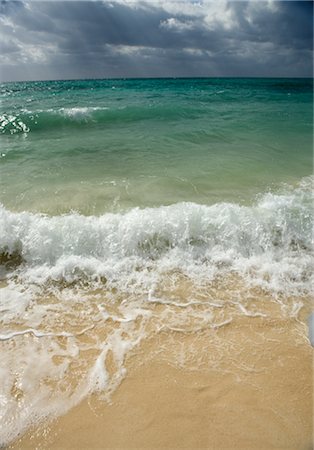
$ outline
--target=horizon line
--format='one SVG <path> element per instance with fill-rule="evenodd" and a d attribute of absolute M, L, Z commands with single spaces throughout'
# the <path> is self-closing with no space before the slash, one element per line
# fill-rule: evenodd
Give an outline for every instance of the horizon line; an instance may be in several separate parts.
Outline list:
<path fill-rule="evenodd" d="M 180 76 L 150 77 L 107 77 L 101 78 L 97 77 L 79 78 L 68 78 L 44 79 L 22 80 L 0 80 L 0 83 L 21 83 L 44 82 L 49 82 L 82 81 L 99 81 L 122 80 L 169 80 L 196 79 L 309 79 L 314 80 L 314 75 L 310 76 L 249 76 Z"/>

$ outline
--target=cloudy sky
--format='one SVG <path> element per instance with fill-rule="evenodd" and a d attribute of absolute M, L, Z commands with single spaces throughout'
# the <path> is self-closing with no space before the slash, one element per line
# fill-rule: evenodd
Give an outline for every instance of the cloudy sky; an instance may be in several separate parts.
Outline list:
<path fill-rule="evenodd" d="M 313 1 L 281 1 L 165 0 L 43 1 L 22 1 L 0 0 L 0 77 L 2 81 L 89 78 L 126 77 L 230 76 L 312 76 L 313 52 Z"/>

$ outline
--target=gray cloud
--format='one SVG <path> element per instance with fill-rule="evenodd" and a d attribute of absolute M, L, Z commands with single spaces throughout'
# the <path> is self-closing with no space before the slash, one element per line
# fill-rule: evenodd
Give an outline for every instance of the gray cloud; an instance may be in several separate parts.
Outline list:
<path fill-rule="evenodd" d="M 116 0 L 112 1 L 26 1 L 22 2 L 2 1 L 0 5 L 1 75 L 2 80 L 105 77 L 192 76 L 312 76 L 313 14 L 313 5 L 311 1 L 212 2 L 205 0 L 200 2 L 169 0 Z"/>

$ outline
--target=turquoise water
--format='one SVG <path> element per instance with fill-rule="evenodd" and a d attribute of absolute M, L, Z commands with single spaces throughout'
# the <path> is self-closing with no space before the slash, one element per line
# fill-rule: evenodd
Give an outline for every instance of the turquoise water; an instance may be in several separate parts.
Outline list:
<path fill-rule="evenodd" d="M 282 183 L 294 183 L 312 173 L 312 79 L 145 79 L 139 80 L 104 80 L 7 83 L 0 86 L 2 96 L 1 117 L 0 201 L 10 209 L 18 211 L 26 210 L 56 214 L 74 210 L 87 215 L 129 209 L 135 206 L 154 207 L 186 201 L 208 204 L 225 201 L 247 204 L 258 194 L 278 187 Z"/>

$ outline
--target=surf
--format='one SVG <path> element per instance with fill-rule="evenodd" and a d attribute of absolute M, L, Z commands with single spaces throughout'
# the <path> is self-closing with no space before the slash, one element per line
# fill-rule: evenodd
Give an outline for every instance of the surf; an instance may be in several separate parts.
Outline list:
<path fill-rule="evenodd" d="M 145 277 L 149 279 L 161 277 L 164 271 L 177 270 L 198 281 L 212 279 L 219 274 L 235 272 L 255 283 L 291 293 L 311 290 L 311 270 L 313 266 L 313 238 L 312 234 L 313 220 L 312 195 L 310 186 L 313 181 L 310 176 L 296 188 L 283 193 L 266 193 L 250 206 L 227 203 L 208 205 L 184 202 L 155 208 L 135 208 L 123 213 L 109 213 L 98 216 L 83 216 L 77 213 L 54 216 L 24 212 L 14 214 L 1 205 L 0 212 L 0 226 L 3 231 L 0 240 L 0 252 L 3 265 L 7 267 L 7 277 L 43 284 L 53 281 L 78 282 L 83 279 L 91 284 L 105 280 L 108 285 L 126 287 L 133 283 L 140 289 L 145 289 Z"/>

